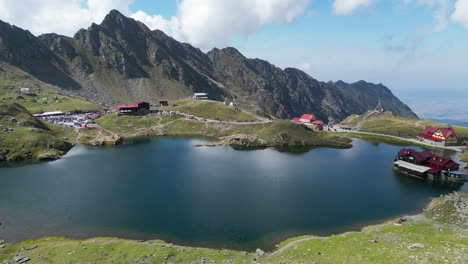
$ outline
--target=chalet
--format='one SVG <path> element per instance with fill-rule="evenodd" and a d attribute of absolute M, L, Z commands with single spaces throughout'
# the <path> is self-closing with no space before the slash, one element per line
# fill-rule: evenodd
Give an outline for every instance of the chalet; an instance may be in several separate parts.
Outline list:
<path fill-rule="evenodd" d="M 315 115 L 313 114 L 304 114 L 301 116 L 299 121 L 303 123 L 310 123 L 315 120 Z"/>
<path fill-rule="evenodd" d="M 309 126 L 313 126 L 318 130 L 323 130 L 323 127 L 324 123 L 322 120 L 318 120 L 316 119 L 314 114 L 304 114 L 299 118 L 300 117 L 295 117 L 290 120 L 297 123 L 302 123 Z"/>
<path fill-rule="evenodd" d="M 428 126 L 419 134 L 418 134 L 417 138 L 421 141 L 432 144 L 436 144 L 444 146 L 455 146 L 460 145 L 460 141 L 452 127 L 439 128 L 431 127 L 433 126 Z"/>
<path fill-rule="evenodd" d="M 24 88 L 20 88 L 19 91 L 21 94 L 26 95 L 33 95 L 33 93 L 30 88 L 22 87 Z"/>
<path fill-rule="evenodd" d="M 199 100 L 204 100 L 208 99 L 208 93 L 194 93 L 192 97 L 193 98 Z"/>
<path fill-rule="evenodd" d="M 135 114 L 144 114 L 144 113 L 149 111 L 150 107 L 150 104 L 146 102 L 140 101 L 134 104 L 130 104 L 118 105 L 117 108 L 117 113 L 118 115 Z"/>
<path fill-rule="evenodd" d="M 413 149 L 404 148 L 399 151 L 394 162 L 394 168 L 407 175 L 422 179 L 460 182 L 465 179 L 463 173 L 459 172 L 459 164 L 448 158 L 436 155 L 429 151 L 425 151 L 419 152 Z"/>
<path fill-rule="evenodd" d="M 324 124 L 325 123 L 321 120 L 314 120 L 310 123 L 317 126 L 323 126 Z"/>

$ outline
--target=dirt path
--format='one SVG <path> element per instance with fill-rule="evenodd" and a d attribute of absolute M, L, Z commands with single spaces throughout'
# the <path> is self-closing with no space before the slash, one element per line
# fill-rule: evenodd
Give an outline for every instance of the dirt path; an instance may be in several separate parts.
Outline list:
<path fill-rule="evenodd" d="M 280 248 L 276 251 L 270 254 L 270 256 L 280 255 L 281 254 L 286 250 L 292 247 L 293 247 L 298 244 L 306 241 L 315 240 L 321 240 L 324 238 L 316 237 L 308 237 L 300 239 L 288 243 Z"/>
<path fill-rule="evenodd" d="M 430 144 L 416 139 L 406 138 L 390 135 L 378 133 L 368 132 L 357 131 L 353 130 L 351 131 L 347 130 L 337 129 L 336 133 L 337 132 L 344 133 L 354 133 L 359 134 L 370 135 L 386 137 L 392 138 L 400 140 L 405 141 L 416 143 L 420 145 L 424 145 L 430 147 L 443 149 L 447 149 L 455 151 L 460 154 L 463 150 L 462 151 L 463 146 L 443 146 Z"/>

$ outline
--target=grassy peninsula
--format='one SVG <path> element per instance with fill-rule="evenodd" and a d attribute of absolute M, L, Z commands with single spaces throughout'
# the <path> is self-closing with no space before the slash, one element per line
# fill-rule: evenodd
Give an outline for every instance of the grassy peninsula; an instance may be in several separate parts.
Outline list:
<path fill-rule="evenodd" d="M 34 113 L 52 110 L 71 111 L 76 110 L 83 111 L 102 108 L 93 104 L 63 95 L 54 95 L 42 90 L 40 94 L 35 96 L 22 96 L 12 100 L 16 103 L 1 103 L 0 108 L 4 111 L 0 114 L 5 131 L 2 135 L 6 140 L 2 146 L 3 160 L 11 161 L 22 160 L 55 159 L 66 153 L 71 146 L 78 143 L 101 145 L 141 137 L 164 136 L 195 136 L 212 138 L 212 145 L 228 145 L 238 149 L 249 149 L 273 147 L 279 149 L 300 147 L 304 148 L 321 147 L 349 148 L 351 140 L 344 136 L 328 132 L 322 132 L 314 131 L 301 124 L 296 124 L 286 120 L 278 120 L 272 121 L 226 106 L 222 103 L 213 101 L 201 101 L 186 99 L 171 102 L 171 106 L 159 108 L 167 112 L 166 114 L 150 114 L 141 116 L 118 116 L 114 113 L 106 114 L 97 120 L 98 128 L 94 129 L 78 129 L 63 127 L 45 123 L 32 116 L 30 110 Z M 1 101 L 8 101 L 15 95 L 4 91 Z M 36 124 L 31 128 L 24 128 L 22 124 Z M 169 111 L 181 113 L 179 114 L 167 114 Z M 21 122 L 12 124 L 13 119 Z M 38 101 L 37 98 L 47 99 Z M 51 101 L 47 98 L 56 98 Z"/>
<path fill-rule="evenodd" d="M 359 232 L 351 232 L 327 237 L 305 236 L 288 239 L 280 244 L 271 253 L 260 250 L 252 252 L 177 246 L 160 240 L 138 241 L 113 238 L 95 238 L 84 240 L 75 240 L 53 237 L 15 243 L 11 244 L 7 242 L 0 250 L 0 262 L 11 261 L 16 257 L 26 257 L 30 259 L 29 263 L 466 263 L 468 259 L 468 193 L 454 193 L 432 200 L 423 213 L 415 216 L 409 216 L 410 220 L 399 226 L 393 224 L 396 219 L 378 225 L 366 227 Z"/>
<path fill-rule="evenodd" d="M 0 105 L 0 161 L 30 160 L 46 160 L 57 159 L 68 151 L 72 146 L 70 139 L 66 137 L 68 133 L 66 129 L 45 123 L 32 116 L 24 107 L 16 103 L 4 103 Z"/>

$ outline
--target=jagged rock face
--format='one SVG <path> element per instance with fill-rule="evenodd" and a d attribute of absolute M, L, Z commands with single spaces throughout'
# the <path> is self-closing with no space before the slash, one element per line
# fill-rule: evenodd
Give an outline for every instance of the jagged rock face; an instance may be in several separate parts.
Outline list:
<path fill-rule="evenodd" d="M 33 75 L 40 80 L 69 89 L 72 88 L 77 89 L 80 85 L 70 77 L 66 64 L 48 48 L 48 46 L 44 45 L 41 40 L 37 38 L 28 31 L 19 28 L 0 21 L 0 60 L 13 65 Z"/>
<path fill-rule="evenodd" d="M 71 86 L 59 85 L 66 79 L 76 87 L 76 94 L 94 102 L 108 104 L 144 99 L 148 101 L 186 97 L 195 92 L 208 92 L 211 98 L 216 100 L 233 99 L 242 107 L 263 114 L 284 118 L 288 118 L 310 112 L 325 120 L 329 117 L 339 120 L 351 114 L 361 114 L 374 107 L 380 98 L 385 109 L 399 115 L 410 117 L 417 116 L 384 86 L 361 82 L 349 84 L 343 82 L 331 83 L 319 82 L 300 70 L 290 68 L 283 70 L 263 60 L 247 58 L 234 48 L 216 49 L 206 53 L 185 43 L 181 43 L 158 30 L 152 31 L 140 22 L 124 16 L 114 9 L 106 17 L 100 25 L 93 24 L 87 29 L 81 29 L 71 38 L 54 34 L 45 34 L 37 38 L 28 32 L 4 23 L 0 23 L 0 59 L 21 68 L 44 82 L 56 84 L 66 89 Z M 41 69 L 50 69 L 45 72 L 38 72 L 38 64 Z"/>
<path fill-rule="evenodd" d="M 72 40 L 69 38 L 52 33 L 50 34 L 44 34 L 39 36 L 38 38 L 55 54 L 65 60 L 72 60 L 76 57 L 78 56 L 77 52 L 75 48 L 71 42 Z"/>

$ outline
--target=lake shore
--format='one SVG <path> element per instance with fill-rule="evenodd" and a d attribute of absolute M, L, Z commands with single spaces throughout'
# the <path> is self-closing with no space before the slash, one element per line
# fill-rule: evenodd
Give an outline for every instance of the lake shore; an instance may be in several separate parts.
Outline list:
<path fill-rule="evenodd" d="M 9 261 L 20 258 L 29 258 L 28 263 L 78 263 L 85 262 L 108 263 L 162 263 L 166 262 L 185 263 L 195 262 L 208 263 L 249 263 L 254 262 L 277 263 L 302 263 L 307 260 L 322 263 L 341 263 L 345 261 L 350 263 L 465 263 L 468 259 L 468 245 L 465 240 L 468 235 L 468 193 L 463 193 L 454 193 L 434 199 L 421 214 L 406 217 L 406 221 L 401 224 L 395 224 L 397 219 L 390 220 L 382 224 L 369 226 L 358 232 L 349 232 L 328 237 L 306 236 L 291 238 L 279 244 L 275 250 L 268 252 L 259 249 L 254 252 L 179 246 L 159 240 L 149 240 L 141 241 L 112 238 L 95 238 L 83 240 L 74 240 L 56 237 L 49 237 L 16 243 L 0 242 L 0 262 Z"/>

